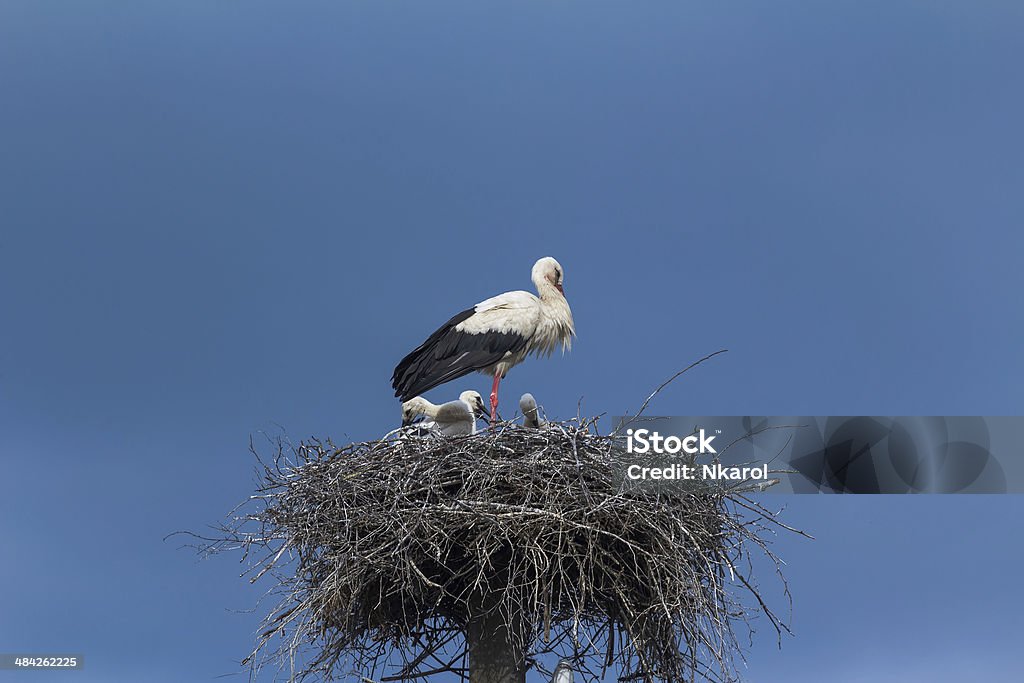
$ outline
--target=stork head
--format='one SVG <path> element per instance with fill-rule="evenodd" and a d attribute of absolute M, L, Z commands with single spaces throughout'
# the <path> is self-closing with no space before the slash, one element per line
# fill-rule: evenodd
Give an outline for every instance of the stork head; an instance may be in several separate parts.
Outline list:
<path fill-rule="evenodd" d="M 534 428 L 540 427 L 540 416 L 538 410 L 538 405 L 534 397 L 529 393 L 524 393 L 521 397 L 519 403 L 520 411 L 524 417 L 524 426 Z"/>
<path fill-rule="evenodd" d="M 422 397 L 418 396 L 407 401 L 402 404 L 402 427 L 412 425 L 420 416 L 426 416 L 432 405 Z"/>
<path fill-rule="evenodd" d="M 563 278 L 564 272 L 560 264 L 552 257 L 543 257 L 536 262 L 532 270 L 532 280 L 540 292 L 544 285 L 551 285 L 560 292 L 564 297 L 563 282 Z"/>
<path fill-rule="evenodd" d="M 460 394 L 459 399 L 464 403 L 469 406 L 471 411 L 475 418 L 482 419 L 488 421 L 488 411 L 484 403 L 481 395 L 477 391 L 467 390 Z"/>

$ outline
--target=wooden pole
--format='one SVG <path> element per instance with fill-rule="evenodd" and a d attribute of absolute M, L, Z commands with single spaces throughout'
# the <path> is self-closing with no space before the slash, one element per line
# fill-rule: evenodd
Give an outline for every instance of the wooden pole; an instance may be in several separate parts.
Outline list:
<path fill-rule="evenodd" d="M 499 610 L 492 609 L 472 619 L 467 628 L 467 640 L 469 659 L 469 683 L 525 683 L 526 677 L 525 657 L 520 648 L 513 644 L 513 640 L 524 641 L 520 638 L 512 639 L 512 630 Z"/>

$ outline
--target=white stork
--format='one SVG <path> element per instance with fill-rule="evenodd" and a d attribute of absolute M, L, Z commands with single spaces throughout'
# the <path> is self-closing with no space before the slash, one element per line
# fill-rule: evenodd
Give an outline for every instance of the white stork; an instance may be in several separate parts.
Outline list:
<path fill-rule="evenodd" d="M 570 348 L 574 330 L 573 318 L 563 290 L 563 269 L 553 257 L 543 257 L 535 263 L 532 270 L 532 279 L 537 289 L 537 296 L 525 291 L 510 291 L 485 300 L 453 317 L 398 363 L 393 373 L 392 384 L 396 396 L 406 401 L 439 385 L 477 371 L 494 377 L 490 398 L 492 422 L 497 418 L 498 390 L 500 381 L 510 369 L 521 362 L 528 354 L 549 355 L 560 345 L 563 351 Z"/>
<path fill-rule="evenodd" d="M 436 405 L 419 396 L 402 403 L 402 427 L 412 425 L 415 419 L 421 416 L 426 416 L 430 422 L 420 425 L 430 431 L 450 436 L 476 433 L 476 416 L 487 416 L 481 395 L 477 392 L 469 390 L 461 393 L 458 400 Z"/>
<path fill-rule="evenodd" d="M 551 683 L 573 683 L 574 677 L 574 673 L 568 660 L 561 657 L 551 677 Z"/>
<path fill-rule="evenodd" d="M 540 415 L 537 402 L 531 393 L 524 393 L 520 399 L 519 403 L 520 411 L 524 417 L 524 426 L 528 428 L 540 428 L 546 425 L 546 421 Z"/>

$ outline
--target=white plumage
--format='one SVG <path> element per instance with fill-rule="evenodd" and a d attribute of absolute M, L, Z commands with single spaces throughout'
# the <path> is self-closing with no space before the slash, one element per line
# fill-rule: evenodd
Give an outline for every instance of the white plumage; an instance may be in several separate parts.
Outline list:
<path fill-rule="evenodd" d="M 529 393 L 524 393 L 520 399 L 519 403 L 520 411 L 524 417 L 524 426 L 528 428 L 540 428 L 546 425 L 546 421 L 541 417 L 539 407 L 533 395 Z"/>
<path fill-rule="evenodd" d="M 475 391 L 463 391 L 458 400 L 436 405 L 419 396 L 402 403 L 402 418 L 403 426 L 415 425 L 432 433 L 438 433 L 448 436 L 471 434 L 476 433 L 476 417 L 486 415 L 486 411 L 481 395 Z M 416 417 L 426 417 L 427 421 L 415 422 Z"/>
<path fill-rule="evenodd" d="M 532 279 L 537 289 L 538 295 L 523 291 L 510 291 L 485 300 L 453 317 L 398 363 L 391 379 L 396 396 L 404 401 L 475 370 L 494 377 L 490 399 L 492 420 L 496 419 L 499 383 L 508 371 L 529 355 L 550 355 L 556 348 L 569 349 L 574 332 L 574 324 L 570 308 L 564 296 L 562 267 L 554 258 L 544 257 L 537 261 L 532 270 Z"/>

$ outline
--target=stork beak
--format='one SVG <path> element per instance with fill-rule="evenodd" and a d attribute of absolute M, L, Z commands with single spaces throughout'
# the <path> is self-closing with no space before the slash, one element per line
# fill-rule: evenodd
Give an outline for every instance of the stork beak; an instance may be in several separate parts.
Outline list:
<path fill-rule="evenodd" d="M 564 296 L 564 290 L 562 285 L 556 283 L 555 286 L 558 291 Z"/>
<path fill-rule="evenodd" d="M 489 417 L 487 412 L 481 401 L 481 403 L 478 404 L 479 418 L 485 422 L 485 423 L 490 424 Z"/>
<path fill-rule="evenodd" d="M 413 420 L 407 418 L 403 416 L 402 423 L 402 427 L 407 427 L 413 424 Z"/>

